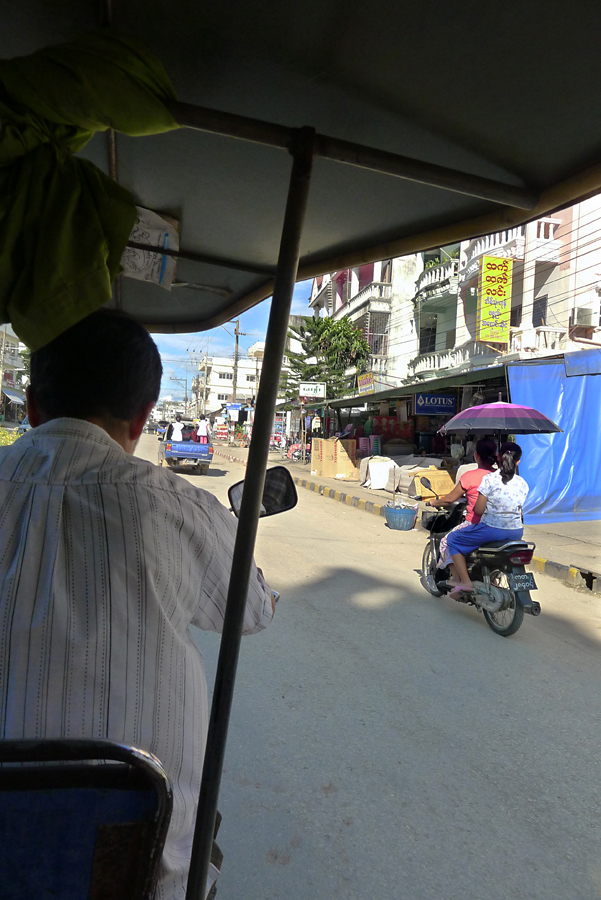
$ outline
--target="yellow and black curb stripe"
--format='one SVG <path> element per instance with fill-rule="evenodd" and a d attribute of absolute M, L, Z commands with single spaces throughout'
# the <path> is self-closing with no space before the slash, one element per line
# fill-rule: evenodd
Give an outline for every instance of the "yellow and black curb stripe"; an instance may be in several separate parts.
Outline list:
<path fill-rule="evenodd" d="M 563 582 L 573 587 L 587 589 L 595 593 L 601 593 L 601 575 L 573 566 L 569 566 L 551 561 L 534 555 L 528 567 L 536 571 Z"/>
<path fill-rule="evenodd" d="M 381 517 L 385 517 L 385 506 L 359 497 L 348 494 L 342 491 L 336 490 L 319 483 L 293 476 L 294 483 L 298 486 L 345 505 Z"/>

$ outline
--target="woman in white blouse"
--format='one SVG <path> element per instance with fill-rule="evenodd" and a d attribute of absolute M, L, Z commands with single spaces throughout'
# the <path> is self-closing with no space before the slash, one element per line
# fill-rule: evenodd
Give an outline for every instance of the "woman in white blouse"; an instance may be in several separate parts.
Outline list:
<path fill-rule="evenodd" d="M 480 522 L 448 535 L 447 546 L 456 569 L 460 582 L 450 594 L 451 598 L 457 599 L 461 591 L 473 591 L 473 586 L 468 573 L 465 559 L 468 554 L 483 544 L 500 540 L 520 540 L 523 534 L 522 508 L 529 491 L 527 483 L 517 473 L 517 466 L 522 455 L 522 449 L 516 443 L 508 442 L 503 444 L 498 456 L 498 469 L 484 477 L 479 487 L 479 495 L 474 507 L 475 515 L 481 515 Z"/>

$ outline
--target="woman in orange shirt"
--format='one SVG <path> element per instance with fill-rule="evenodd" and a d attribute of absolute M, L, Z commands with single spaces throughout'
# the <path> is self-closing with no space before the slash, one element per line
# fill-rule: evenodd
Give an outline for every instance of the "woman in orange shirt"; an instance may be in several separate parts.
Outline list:
<path fill-rule="evenodd" d="M 493 470 L 496 464 L 497 449 L 496 444 L 492 439 L 485 438 L 477 442 L 474 458 L 478 468 L 464 473 L 455 487 L 452 491 L 436 500 L 429 500 L 426 504 L 437 508 L 451 504 L 465 495 L 467 499 L 467 511 L 465 520 L 451 531 L 456 531 L 465 527 L 470 524 L 478 524 L 481 517 L 474 512 L 474 507 L 479 495 L 479 487 L 484 477 Z M 441 540 L 438 568 L 445 568 L 450 565 L 452 575 L 446 582 L 451 585 L 459 585 L 459 579 L 447 548 L 447 535 Z"/>

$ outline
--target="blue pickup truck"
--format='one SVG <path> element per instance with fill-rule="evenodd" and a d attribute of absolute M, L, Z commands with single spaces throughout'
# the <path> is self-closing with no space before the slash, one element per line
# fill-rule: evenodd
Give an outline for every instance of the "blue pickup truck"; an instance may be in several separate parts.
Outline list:
<path fill-rule="evenodd" d="M 212 444 L 197 443 L 190 440 L 181 442 L 163 441 L 159 444 L 158 461 L 159 466 L 180 466 L 191 467 L 201 475 L 207 474 L 213 455 L 213 448 Z"/>

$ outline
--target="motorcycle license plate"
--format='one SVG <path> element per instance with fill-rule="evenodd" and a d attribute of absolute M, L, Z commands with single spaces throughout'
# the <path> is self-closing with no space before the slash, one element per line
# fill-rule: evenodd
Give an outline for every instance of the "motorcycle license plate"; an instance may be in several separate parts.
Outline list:
<path fill-rule="evenodd" d="M 512 591 L 525 591 L 536 590 L 537 588 L 533 574 L 528 572 L 522 573 L 509 573 L 509 585 Z"/>

